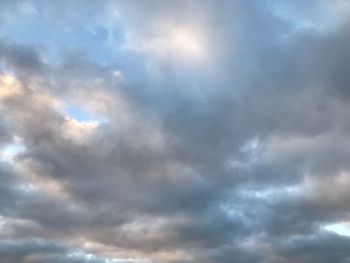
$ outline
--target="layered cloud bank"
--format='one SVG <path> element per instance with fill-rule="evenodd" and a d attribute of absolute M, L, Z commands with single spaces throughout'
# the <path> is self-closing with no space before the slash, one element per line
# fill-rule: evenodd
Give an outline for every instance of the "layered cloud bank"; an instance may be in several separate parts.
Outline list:
<path fill-rule="evenodd" d="M 142 263 L 226 263 L 295 263 L 350 262 L 350 45 L 350 5 L 348 1 L 241 0 L 113 1 L 98 0 L 80 1 L 0 1 L 0 261 L 6 263 Z"/>

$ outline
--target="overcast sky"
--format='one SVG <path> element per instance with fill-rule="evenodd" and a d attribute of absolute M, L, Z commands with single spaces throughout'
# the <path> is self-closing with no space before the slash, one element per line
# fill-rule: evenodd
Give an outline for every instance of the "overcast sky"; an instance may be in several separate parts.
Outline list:
<path fill-rule="evenodd" d="M 51 0 L 0 0 L 0 263 L 350 263 L 350 0 Z"/>

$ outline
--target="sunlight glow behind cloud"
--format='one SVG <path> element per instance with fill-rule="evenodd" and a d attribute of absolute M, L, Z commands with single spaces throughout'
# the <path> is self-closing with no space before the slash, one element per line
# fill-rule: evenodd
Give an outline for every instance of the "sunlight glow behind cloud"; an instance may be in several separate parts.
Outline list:
<path fill-rule="evenodd" d="M 340 223 L 335 223 L 329 224 L 324 227 L 325 230 L 338 234 L 338 235 L 350 237 L 350 223 L 348 222 L 338 222 Z"/>
<path fill-rule="evenodd" d="M 184 25 L 178 24 L 166 23 L 162 25 L 155 27 L 151 33 L 147 35 L 137 36 L 132 36 L 127 43 L 127 48 L 149 55 L 159 58 L 165 61 L 170 61 L 192 63 L 197 63 L 205 61 L 208 56 L 208 51 L 206 45 L 204 36 L 201 34 L 200 30 L 190 25 Z"/>

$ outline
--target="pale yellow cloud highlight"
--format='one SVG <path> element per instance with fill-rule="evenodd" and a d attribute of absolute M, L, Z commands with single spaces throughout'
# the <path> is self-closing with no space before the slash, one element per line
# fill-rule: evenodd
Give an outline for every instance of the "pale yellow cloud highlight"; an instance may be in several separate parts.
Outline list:
<path fill-rule="evenodd" d="M 194 25 L 160 21 L 155 25 L 153 25 L 147 34 L 133 33 L 127 34 L 125 48 L 146 54 L 164 60 L 176 62 L 196 63 L 203 62 L 208 58 L 208 53 L 209 51 L 206 45 L 205 37 L 201 30 Z"/>
<path fill-rule="evenodd" d="M 4 74 L 5 75 L 0 75 L 0 101 L 11 97 L 20 95 L 23 93 L 23 89 L 20 84 L 14 77 L 10 75 Z"/>

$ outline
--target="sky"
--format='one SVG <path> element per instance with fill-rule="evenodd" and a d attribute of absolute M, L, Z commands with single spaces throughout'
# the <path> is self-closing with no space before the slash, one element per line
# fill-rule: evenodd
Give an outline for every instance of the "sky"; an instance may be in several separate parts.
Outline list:
<path fill-rule="evenodd" d="M 147 0 L 0 0 L 0 263 L 325 263 L 350 263 L 350 2 L 346 0 Z"/>

